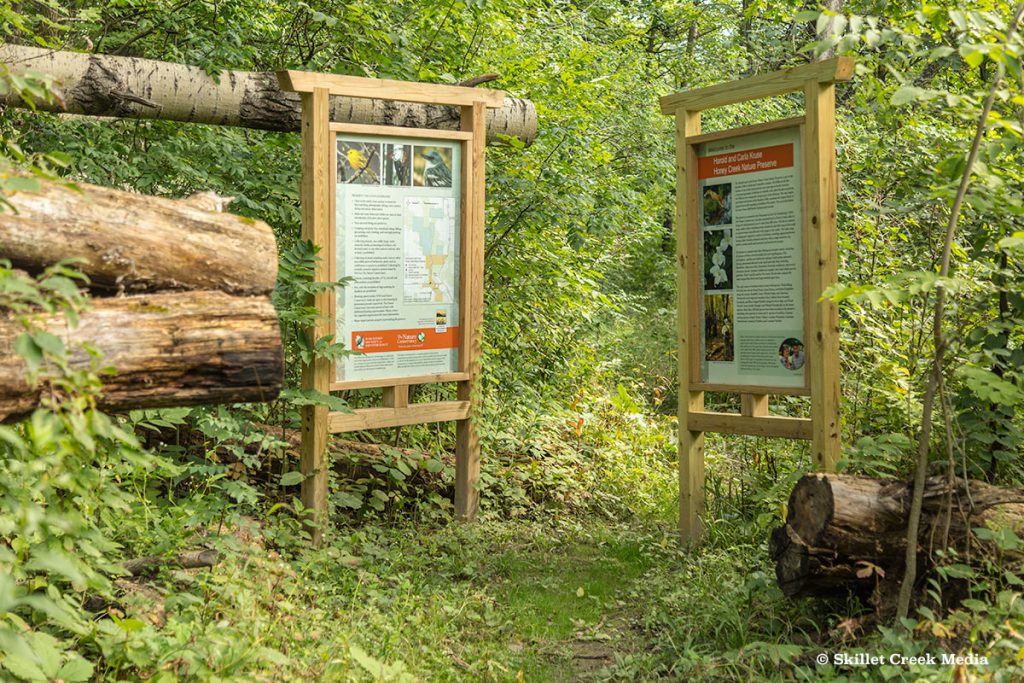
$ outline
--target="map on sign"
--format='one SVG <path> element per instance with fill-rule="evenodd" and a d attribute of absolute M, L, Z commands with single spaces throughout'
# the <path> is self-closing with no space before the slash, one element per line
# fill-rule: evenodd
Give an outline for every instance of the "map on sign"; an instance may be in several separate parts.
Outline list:
<path fill-rule="evenodd" d="M 456 278 L 456 266 L 452 251 L 456 241 L 457 206 L 453 197 L 405 197 L 404 290 L 405 303 L 451 303 L 455 300 Z"/>

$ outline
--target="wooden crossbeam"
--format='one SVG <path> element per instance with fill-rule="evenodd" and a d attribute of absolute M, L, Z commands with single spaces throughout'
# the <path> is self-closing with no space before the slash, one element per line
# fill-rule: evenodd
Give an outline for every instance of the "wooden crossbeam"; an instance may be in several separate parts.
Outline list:
<path fill-rule="evenodd" d="M 816 62 L 788 69 L 668 95 L 660 98 L 661 113 L 669 115 L 681 110 L 700 111 L 756 99 L 781 95 L 797 90 L 803 90 L 807 82 L 828 83 L 852 79 L 855 61 L 849 57 L 837 57 L 826 61 Z"/>
<path fill-rule="evenodd" d="M 341 433 L 362 430 L 401 426 L 414 424 L 468 419 L 470 412 L 470 401 L 447 401 L 407 405 L 406 407 L 392 407 L 370 408 L 357 410 L 352 413 L 332 412 L 328 415 L 327 424 L 329 433 Z"/>
<path fill-rule="evenodd" d="M 693 431 L 704 432 L 712 432 L 767 437 L 773 437 L 808 440 L 812 439 L 811 419 L 777 416 L 748 416 L 739 414 L 696 411 L 690 411 L 688 415 L 688 428 Z"/>
<path fill-rule="evenodd" d="M 420 83 L 291 70 L 277 71 L 280 88 L 285 91 L 298 92 L 311 92 L 316 88 L 324 88 L 332 95 L 406 102 L 460 106 L 471 106 L 478 102 L 489 108 L 503 107 L 505 95 L 503 91 L 497 90 L 470 88 L 452 85 Z"/>

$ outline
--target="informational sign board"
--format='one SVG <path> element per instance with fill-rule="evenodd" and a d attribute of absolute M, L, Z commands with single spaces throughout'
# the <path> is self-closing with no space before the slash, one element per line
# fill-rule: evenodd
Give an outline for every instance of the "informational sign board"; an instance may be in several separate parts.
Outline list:
<path fill-rule="evenodd" d="M 804 250 L 802 196 L 801 127 L 793 126 L 783 129 L 697 142 L 696 215 L 698 270 L 695 290 L 700 292 L 693 318 L 698 327 L 700 344 L 692 348 L 698 355 L 699 383 L 718 386 L 731 385 L 779 388 L 803 388 L 806 384 L 804 365 L 806 359 Z"/>
<path fill-rule="evenodd" d="M 704 432 L 810 440 L 812 461 L 817 469 L 833 472 L 841 455 L 839 317 L 836 302 L 821 296 L 838 278 L 836 207 L 838 182 L 835 147 L 835 84 L 853 77 L 853 59 L 836 57 L 779 71 L 663 96 L 660 111 L 674 118 L 676 163 L 677 337 L 679 480 L 679 523 L 681 540 L 692 541 L 702 536 L 705 501 Z M 805 114 L 791 118 L 754 124 L 732 130 L 702 133 L 702 111 L 789 94 L 802 90 Z M 809 417 L 770 411 L 771 394 L 809 395 Z M 738 394 L 739 412 L 705 409 L 705 395 L 709 390 Z"/>
<path fill-rule="evenodd" d="M 337 134 L 335 145 L 335 276 L 351 279 L 335 296 L 336 339 L 353 352 L 335 363 L 335 382 L 387 380 L 455 373 L 459 368 L 460 316 L 460 241 L 462 142 L 450 140 Z"/>
<path fill-rule="evenodd" d="M 335 363 L 327 354 L 315 354 L 303 369 L 302 388 L 313 395 L 353 389 L 380 390 L 380 405 L 333 412 L 324 400 L 301 406 L 301 503 L 311 512 L 309 532 L 316 544 L 329 517 L 327 448 L 331 434 L 452 420 L 455 424 L 454 512 L 458 520 L 474 520 L 479 506 L 480 442 L 477 434 L 484 270 L 487 109 L 503 107 L 505 95 L 497 90 L 285 70 L 276 74 L 282 91 L 298 93 L 301 101 L 302 167 L 301 187 L 302 237 L 321 249 L 312 277 L 319 282 L 350 278 L 340 292 L 319 288 L 311 299 L 318 314 L 305 333 L 310 346 L 333 336 L 353 353 Z M 332 121 L 331 96 L 458 108 L 458 130 Z M 409 391 L 414 385 L 455 383 L 455 400 L 416 401 Z"/>

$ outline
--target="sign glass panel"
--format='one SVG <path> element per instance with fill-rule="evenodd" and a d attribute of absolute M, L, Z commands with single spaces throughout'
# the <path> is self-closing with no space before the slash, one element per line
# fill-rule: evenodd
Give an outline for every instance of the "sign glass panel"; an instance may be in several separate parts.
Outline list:
<path fill-rule="evenodd" d="M 792 388 L 805 386 L 806 347 L 804 320 L 803 236 L 800 128 L 794 127 L 710 141 L 698 145 L 697 202 L 699 289 L 697 322 L 700 326 L 700 380 L 706 384 L 749 385 Z"/>
<path fill-rule="evenodd" d="M 336 148 L 335 276 L 351 278 L 349 283 L 336 294 L 336 336 L 352 353 L 336 361 L 335 381 L 384 380 L 458 372 L 461 184 L 461 143 L 447 140 L 338 134 Z"/>

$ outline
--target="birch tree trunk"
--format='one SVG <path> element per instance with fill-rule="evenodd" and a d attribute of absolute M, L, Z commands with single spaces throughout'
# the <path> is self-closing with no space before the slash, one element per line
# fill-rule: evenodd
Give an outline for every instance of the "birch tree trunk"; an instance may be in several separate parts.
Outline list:
<path fill-rule="evenodd" d="M 138 58 L 58 51 L 29 46 L 1 44 L 0 61 L 15 74 L 34 72 L 52 75 L 62 89 L 64 105 L 37 103 L 38 108 L 86 115 L 153 119 L 235 126 L 276 131 L 299 131 L 300 109 L 298 94 L 281 92 L 274 73 L 222 71 L 216 80 L 198 67 Z M 458 129 L 460 116 L 458 108 L 341 97 L 331 97 L 330 121 L 337 122 L 401 126 L 435 129 Z M 487 132 L 489 142 L 497 141 L 499 135 L 514 136 L 529 144 L 536 138 L 537 122 L 536 108 L 530 100 L 506 98 L 504 108 L 488 110 Z M 17 96 L 8 95 L 2 101 L 10 106 L 24 106 Z"/>

